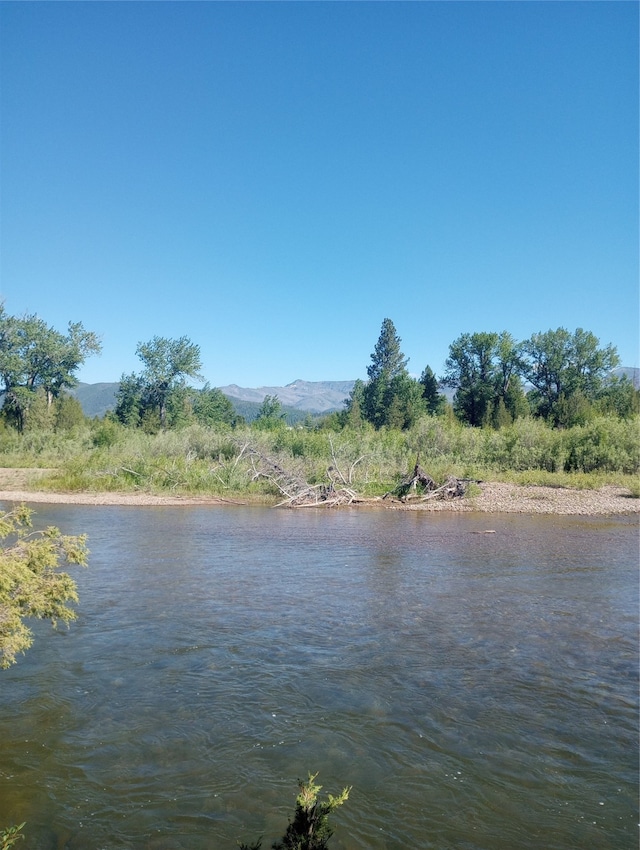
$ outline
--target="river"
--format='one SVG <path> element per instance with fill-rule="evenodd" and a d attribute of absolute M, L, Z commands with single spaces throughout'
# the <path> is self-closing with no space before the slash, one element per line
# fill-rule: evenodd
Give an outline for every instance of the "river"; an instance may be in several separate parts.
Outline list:
<path fill-rule="evenodd" d="M 54 633 L 47 624 L 35 623 L 35 646 L 8 671 L 0 671 L 0 826 L 27 820 L 23 850 L 216 850 L 264 836 L 263 848 L 282 835 L 294 805 L 297 778 L 317 771 L 326 792 L 352 786 L 351 798 L 334 816 L 334 850 L 424 848 L 471 850 L 636 850 L 638 841 L 638 519 L 400 512 L 374 510 L 300 511 L 230 507 L 77 507 L 40 505 L 35 522 L 89 535 L 90 566 L 73 570 L 81 594 L 77 622 Z"/>

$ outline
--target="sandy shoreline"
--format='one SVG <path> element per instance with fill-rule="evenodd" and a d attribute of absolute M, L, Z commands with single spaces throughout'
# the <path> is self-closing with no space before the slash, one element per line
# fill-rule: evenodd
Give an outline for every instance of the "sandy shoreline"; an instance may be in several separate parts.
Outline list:
<path fill-rule="evenodd" d="M 640 499 L 631 497 L 625 488 L 609 486 L 596 490 L 583 490 L 538 486 L 524 486 L 500 483 L 484 483 L 479 485 L 480 494 L 474 497 L 447 501 L 413 501 L 406 504 L 396 501 L 366 500 L 357 504 L 361 506 L 400 510 L 501 513 L 579 515 L 640 514 Z M 7 503 L 88 505 L 105 506 L 158 506 L 251 505 L 251 501 L 206 497 L 190 497 L 136 493 L 99 492 L 59 493 L 32 490 L 18 486 L 12 487 L 3 482 L 4 489 L 0 490 L 0 502 Z"/>

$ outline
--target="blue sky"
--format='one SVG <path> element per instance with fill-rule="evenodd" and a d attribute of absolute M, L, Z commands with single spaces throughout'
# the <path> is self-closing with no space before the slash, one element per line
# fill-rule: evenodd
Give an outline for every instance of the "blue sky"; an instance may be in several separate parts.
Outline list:
<path fill-rule="evenodd" d="M 36 313 L 62 331 L 72 319 L 101 334 L 104 353 L 81 368 L 81 381 L 111 381 L 140 368 L 135 346 L 155 336 L 188 336 L 201 347 L 204 374 L 211 384 L 278 385 L 294 381 L 363 378 L 384 317 L 393 319 L 414 375 L 428 364 L 441 375 L 450 343 L 464 332 L 509 330 L 518 340 L 557 326 L 586 328 L 617 347 L 625 366 L 638 366 L 638 4 L 633 2 L 215 3 L 4 3 L 0 4 L 1 94 L 1 295 L 10 314 Z"/>

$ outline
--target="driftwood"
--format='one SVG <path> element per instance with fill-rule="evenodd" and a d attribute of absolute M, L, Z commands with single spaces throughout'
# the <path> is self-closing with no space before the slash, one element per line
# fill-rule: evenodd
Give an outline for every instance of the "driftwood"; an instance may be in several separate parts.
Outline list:
<path fill-rule="evenodd" d="M 241 453 L 250 458 L 254 479 L 265 478 L 273 484 L 284 498 L 275 507 L 285 506 L 298 508 L 309 507 L 330 507 L 370 501 L 359 496 L 351 487 L 353 473 L 357 464 L 364 460 L 363 456 L 354 461 L 345 475 L 339 466 L 332 446 L 332 464 L 327 469 L 327 482 L 313 485 L 294 469 L 284 467 L 281 463 L 248 444 L 244 444 Z M 385 494 L 382 498 L 395 497 L 405 502 L 411 499 L 427 500 L 432 499 L 448 500 L 465 496 L 468 480 L 450 477 L 439 487 L 432 477 L 419 465 L 419 457 L 413 471 L 405 477 L 395 489 Z"/>
<path fill-rule="evenodd" d="M 261 477 L 270 480 L 285 498 L 275 506 L 278 507 L 286 506 L 293 507 L 327 507 L 352 504 L 358 498 L 356 493 L 350 488 L 346 486 L 336 486 L 335 476 L 338 471 L 335 467 L 328 467 L 329 482 L 316 485 L 309 484 L 305 479 L 291 471 L 285 469 L 276 461 L 254 448 L 249 448 L 248 452 L 253 467 L 254 479 Z M 339 478 L 344 480 L 343 476 L 339 474 Z"/>
<path fill-rule="evenodd" d="M 423 501 L 434 499 L 448 500 L 465 496 L 468 481 L 451 476 L 442 485 L 438 486 L 432 477 L 426 473 L 417 459 L 413 472 L 404 477 L 400 483 L 395 489 L 384 494 L 383 499 L 394 497 L 404 502 L 414 498 Z"/>

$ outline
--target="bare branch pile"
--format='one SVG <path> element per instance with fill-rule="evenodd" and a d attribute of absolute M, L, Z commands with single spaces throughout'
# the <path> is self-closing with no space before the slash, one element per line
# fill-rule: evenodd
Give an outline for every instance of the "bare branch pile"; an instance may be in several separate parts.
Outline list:
<path fill-rule="evenodd" d="M 339 486 L 340 480 L 345 481 L 337 467 L 328 467 L 329 482 L 315 485 L 311 485 L 301 476 L 285 468 L 276 461 L 254 448 L 248 448 L 248 454 L 251 460 L 254 480 L 261 477 L 270 481 L 285 498 L 276 506 L 303 507 L 329 507 L 350 504 L 358 499 L 357 494 L 349 486 Z"/>
<path fill-rule="evenodd" d="M 423 501 L 434 499 L 449 500 L 462 497 L 466 494 L 468 481 L 451 476 L 439 487 L 431 476 L 427 474 L 417 460 L 413 472 L 404 477 L 400 483 L 395 489 L 384 494 L 383 499 L 393 497 L 405 502 L 411 499 L 416 499 Z"/>

